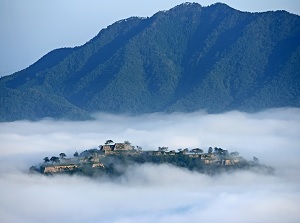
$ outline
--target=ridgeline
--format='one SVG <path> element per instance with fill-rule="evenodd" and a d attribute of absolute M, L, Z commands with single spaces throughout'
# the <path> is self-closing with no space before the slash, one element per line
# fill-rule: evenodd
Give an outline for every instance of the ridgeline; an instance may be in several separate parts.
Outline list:
<path fill-rule="evenodd" d="M 210 113 L 217 113 L 232 110 L 252 112 L 268 108 L 293 106 L 300 108 L 300 16 L 283 11 L 256 13 L 242 12 L 220 3 L 205 7 L 195 3 L 186 3 L 165 11 L 159 12 L 148 18 L 133 17 L 119 21 L 100 31 L 98 35 L 80 47 L 57 49 L 50 52 L 28 68 L 0 79 L 0 121 L 11 121 L 25 119 L 36 120 L 46 117 L 61 119 L 80 120 L 91 119 L 90 113 L 97 112 L 139 114 L 157 112 L 189 112 L 203 109 Z"/>

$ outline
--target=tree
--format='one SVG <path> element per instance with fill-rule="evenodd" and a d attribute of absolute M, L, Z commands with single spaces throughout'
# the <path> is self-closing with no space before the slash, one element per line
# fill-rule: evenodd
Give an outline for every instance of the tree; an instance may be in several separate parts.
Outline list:
<path fill-rule="evenodd" d="M 199 148 L 194 148 L 196 149 L 192 149 L 192 152 L 196 154 L 203 153 L 203 150 Z"/>
<path fill-rule="evenodd" d="M 77 151 L 74 153 L 74 157 L 78 157 L 79 155 Z"/>
<path fill-rule="evenodd" d="M 64 153 L 60 153 L 59 155 L 61 159 L 65 158 L 66 156 L 66 154 Z"/>
<path fill-rule="evenodd" d="M 106 140 L 105 145 L 109 145 L 114 143 L 114 141 L 110 139 L 108 140 Z"/>
<path fill-rule="evenodd" d="M 47 157 L 46 157 L 43 159 L 45 163 L 51 162 L 50 161 L 48 157 Z"/>
<path fill-rule="evenodd" d="M 223 150 L 222 155 L 224 156 L 228 156 L 229 154 L 228 150 Z"/>
<path fill-rule="evenodd" d="M 213 150 L 212 147 L 209 147 L 208 149 L 208 153 L 212 153 Z"/>
<path fill-rule="evenodd" d="M 214 153 L 216 153 L 218 155 L 225 155 L 223 154 L 224 150 L 221 148 L 215 147 L 214 149 Z"/>
<path fill-rule="evenodd" d="M 186 147 L 183 151 L 184 154 L 188 153 L 189 151 L 188 147 L 187 149 Z"/>
<path fill-rule="evenodd" d="M 60 161 L 59 157 L 53 156 L 50 158 L 50 161 L 53 163 L 59 163 Z"/>
<path fill-rule="evenodd" d="M 239 153 L 235 151 L 236 152 L 231 152 L 230 155 L 233 156 L 239 156 Z"/>
<path fill-rule="evenodd" d="M 253 158 L 253 162 L 258 164 L 259 163 L 259 159 L 258 158 L 254 156 Z"/>
<path fill-rule="evenodd" d="M 130 147 L 131 143 L 130 142 L 126 140 L 125 142 L 124 140 L 124 143 L 125 145 L 129 145 Z"/>
<path fill-rule="evenodd" d="M 138 151 L 142 151 L 142 147 L 140 146 L 136 146 L 136 147 Z"/>

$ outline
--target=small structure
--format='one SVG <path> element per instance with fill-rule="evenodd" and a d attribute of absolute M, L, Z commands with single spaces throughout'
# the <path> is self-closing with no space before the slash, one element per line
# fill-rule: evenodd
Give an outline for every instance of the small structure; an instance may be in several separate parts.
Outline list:
<path fill-rule="evenodd" d="M 115 143 L 114 147 L 114 151 L 125 151 L 132 150 L 132 148 L 130 144 L 122 143 Z"/>
<path fill-rule="evenodd" d="M 201 158 L 201 154 L 189 154 L 187 155 L 191 158 Z"/>
<path fill-rule="evenodd" d="M 130 154 L 130 153 L 134 152 L 130 144 L 124 143 L 116 143 L 113 145 L 103 145 L 99 146 L 100 150 L 100 151 L 104 151 L 105 156 L 106 155 L 122 153 Z"/>
<path fill-rule="evenodd" d="M 167 154 L 172 156 L 176 155 L 176 154 L 175 150 L 173 150 L 167 153 Z"/>
<path fill-rule="evenodd" d="M 211 164 L 215 162 L 214 160 L 210 159 L 204 159 L 204 163 L 207 164 Z"/>
<path fill-rule="evenodd" d="M 152 154 L 154 156 L 160 156 L 165 154 L 165 152 L 163 151 L 153 151 Z"/>
<path fill-rule="evenodd" d="M 114 145 L 101 145 L 103 146 L 99 146 L 100 150 L 100 151 L 104 151 L 104 154 L 107 155 L 112 154 L 114 149 Z"/>

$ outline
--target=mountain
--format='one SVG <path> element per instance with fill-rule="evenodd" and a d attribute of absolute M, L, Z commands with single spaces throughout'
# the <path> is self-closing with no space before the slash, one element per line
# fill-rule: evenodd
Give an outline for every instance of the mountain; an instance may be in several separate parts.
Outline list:
<path fill-rule="evenodd" d="M 300 17 L 284 11 L 257 13 L 241 12 L 220 3 L 205 7 L 195 3 L 186 3 L 165 11 L 161 11 L 148 18 L 133 17 L 119 21 L 100 31 L 98 35 L 80 47 L 58 49 L 49 53 L 28 68 L 0 79 L 0 121 L 11 121 L 25 119 L 37 120 L 44 117 L 63 118 L 75 120 L 89 119 L 92 112 L 100 112 L 140 114 L 154 112 L 189 112 L 202 109 L 212 113 L 222 112 L 234 109 L 251 112 L 268 108 L 289 106 L 300 107 Z"/>

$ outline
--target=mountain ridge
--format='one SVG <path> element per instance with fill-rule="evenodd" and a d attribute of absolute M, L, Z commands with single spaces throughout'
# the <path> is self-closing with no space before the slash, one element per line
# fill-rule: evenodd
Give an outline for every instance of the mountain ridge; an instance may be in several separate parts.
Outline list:
<path fill-rule="evenodd" d="M 22 119 L 37 119 L 45 117 L 76 119 L 90 119 L 90 113 L 99 111 L 104 112 L 142 114 L 161 111 L 168 112 L 188 112 L 203 109 L 213 113 L 222 112 L 234 109 L 246 111 L 255 111 L 271 107 L 300 106 L 299 66 L 300 56 L 300 17 L 283 11 L 256 13 L 241 12 L 221 3 L 217 3 L 207 7 L 203 7 L 196 3 L 185 3 L 166 11 L 159 12 L 148 18 L 131 17 L 114 23 L 101 31 L 93 38 L 82 46 L 53 50 L 29 67 L 6 77 L 0 78 L 0 101 L 3 106 L 0 110 L 1 121 L 10 121 Z"/>

